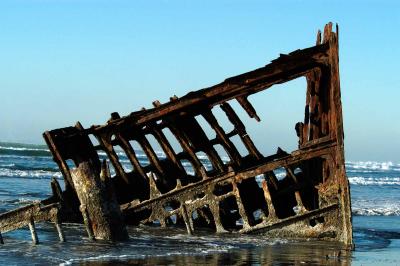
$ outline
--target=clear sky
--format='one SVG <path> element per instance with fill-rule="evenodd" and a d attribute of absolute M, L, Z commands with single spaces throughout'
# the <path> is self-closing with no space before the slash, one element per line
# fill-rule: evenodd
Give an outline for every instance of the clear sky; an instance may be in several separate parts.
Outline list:
<path fill-rule="evenodd" d="M 72 125 L 79 120 L 85 126 L 104 123 L 113 110 L 125 115 L 144 106 L 149 107 L 154 99 L 164 102 L 172 95 L 182 96 L 188 92 L 215 84 L 231 76 L 263 66 L 283 53 L 314 45 L 317 30 L 330 21 L 340 24 L 340 66 L 346 148 L 346 158 L 350 160 L 385 160 L 400 161 L 400 73 L 400 33 L 400 5 L 398 1 L 204 1 L 136 1 L 12 0 L 0 0 L 0 141 L 43 143 L 41 133 L 46 130 Z M 249 121 L 249 132 L 265 153 L 274 153 L 277 144 L 290 149 L 295 145 L 294 122 L 303 120 L 305 80 L 296 80 L 276 90 L 272 89 L 253 99 L 262 119 L 261 125 Z"/>

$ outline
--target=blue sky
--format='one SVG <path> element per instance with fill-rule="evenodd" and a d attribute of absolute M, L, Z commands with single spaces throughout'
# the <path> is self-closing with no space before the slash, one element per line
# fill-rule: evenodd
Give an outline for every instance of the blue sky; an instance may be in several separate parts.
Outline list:
<path fill-rule="evenodd" d="M 231 76 L 263 66 L 283 53 L 314 45 L 317 30 L 330 21 L 340 24 L 340 65 L 346 148 L 346 158 L 350 160 L 385 160 L 400 161 L 400 130 L 398 102 L 400 98 L 399 49 L 400 4 L 395 1 L 297 1 L 136 1 L 13 0 L 1 0 L 0 5 L 0 141 L 43 143 L 41 133 L 46 130 L 72 125 L 79 120 L 86 126 L 105 123 L 112 111 L 125 115 L 144 106 L 149 108 L 154 99 L 164 102 L 172 95 L 182 96 L 188 92 L 215 84 Z M 249 132 L 266 155 L 273 153 L 277 145 L 290 149 L 295 146 L 294 123 L 303 119 L 305 80 L 296 80 L 279 89 L 272 89 L 253 99 L 262 119 L 261 125 L 249 120 Z"/>

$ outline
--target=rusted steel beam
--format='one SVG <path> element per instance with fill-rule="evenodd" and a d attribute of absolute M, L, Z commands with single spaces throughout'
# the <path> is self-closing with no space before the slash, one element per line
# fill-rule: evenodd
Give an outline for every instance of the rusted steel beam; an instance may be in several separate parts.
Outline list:
<path fill-rule="evenodd" d="M 254 144 L 247 133 L 246 129 L 243 123 L 237 115 L 233 108 L 228 104 L 230 103 L 225 103 L 221 105 L 222 110 L 225 112 L 229 120 L 234 126 L 236 131 L 243 142 L 246 148 L 253 157 L 258 160 L 262 158 L 263 157 Z"/>
<path fill-rule="evenodd" d="M 60 206 L 56 203 L 47 205 L 48 206 L 43 206 L 39 203 L 34 203 L 36 204 L 31 204 L 11 211 L 0 214 L 0 232 L 4 233 L 15 230 L 22 227 L 27 226 L 30 222 L 31 218 L 38 222 L 41 221 L 54 221 L 57 217 Z"/>
<path fill-rule="evenodd" d="M 240 96 L 242 97 L 237 97 L 236 99 L 239 103 L 242 106 L 249 116 L 250 117 L 256 119 L 256 121 L 260 122 L 261 120 L 257 114 L 256 110 L 255 109 L 248 100 L 247 96 Z"/>
<path fill-rule="evenodd" d="M 150 109 L 135 115 L 137 119 L 137 124 L 145 123 L 151 120 L 156 120 L 167 114 L 183 111 L 186 107 L 190 109 L 198 105 L 206 104 L 211 107 L 240 96 L 253 94 L 270 87 L 275 84 L 286 82 L 301 76 L 313 68 L 326 64 L 326 55 L 330 48 L 328 42 L 320 45 L 314 46 L 306 49 L 294 51 L 287 56 L 278 58 L 270 64 L 266 66 L 238 76 L 230 78 L 219 84 L 209 88 L 190 93 L 180 98 L 173 102 L 166 103 L 155 109 Z M 106 126 L 102 126 L 96 129 L 101 131 L 102 128 L 118 125 L 124 118 L 121 120 L 116 120 L 112 123 Z"/>
<path fill-rule="evenodd" d="M 242 162 L 240 161 L 242 160 L 241 156 L 239 152 L 227 135 L 223 129 L 219 124 L 217 120 L 210 110 L 206 110 L 206 111 L 202 113 L 202 115 L 214 130 L 216 133 L 217 137 L 220 141 L 220 142 L 227 152 L 228 156 L 229 156 L 233 165 L 236 165 L 240 167 Z"/>
<path fill-rule="evenodd" d="M 35 222 L 39 222 L 48 221 L 55 223 L 61 242 L 65 242 L 65 237 L 62 232 L 61 226 L 59 220 L 59 212 L 61 207 L 59 203 L 54 203 L 44 206 L 39 202 L 37 203 L 31 204 L 8 212 L 0 214 L 0 234 L 15 230 L 24 227 L 28 226 L 31 232 L 32 241 L 35 245 L 39 244 L 39 240 L 35 226 Z M 0 243 L 4 244 L 2 237 L 0 237 L 1 239 Z"/>

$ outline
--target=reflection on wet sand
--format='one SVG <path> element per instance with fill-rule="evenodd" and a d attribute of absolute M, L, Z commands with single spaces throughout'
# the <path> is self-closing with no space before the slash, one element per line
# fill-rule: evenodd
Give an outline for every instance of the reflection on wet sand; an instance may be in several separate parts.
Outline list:
<path fill-rule="evenodd" d="M 286 244 L 269 246 L 241 248 L 233 249 L 228 252 L 207 254 L 208 255 L 194 255 L 154 256 L 149 256 L 138 259 L 132 259 L 124 261 L 117 260 L 103 261 L 85 261 L 80 265 L 351 265 L 351 251 L 341 250 L 339 247 L 322 242 L 308 242 L 306 243 Z"/>

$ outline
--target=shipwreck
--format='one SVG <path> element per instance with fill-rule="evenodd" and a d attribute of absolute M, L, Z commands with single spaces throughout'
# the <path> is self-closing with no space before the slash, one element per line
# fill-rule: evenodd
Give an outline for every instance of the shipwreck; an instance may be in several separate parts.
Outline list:
<path fill-rule="evenodd" d="M 218 233 L 232 232 L 262 235 L 266 237 L 279 237 L 303 239 L 319 239 L 336 242 L 351 248 L 353 244 L 349 186 L 345 171 L 344 154 L 344 140 L 339 71 L 338 44 L 338 26 L 334 32 L 330 23 L 325 26 L 323 35 L 319 30 L 315 46 L 283 54 L 266 66 L 228 79 L 217 85 L 189 93 L 182 97 L 171 97 L 168 103 L 153 102 L 154 108 L 140 110 L 123 117 L 116 113 L 103 125 L 94 125 L 85 129 L 79 122 L 74 126 L 46 131 L 43 136 L 64 178 L 65 186 L 63 191 L 55 178 L 51 184 L 53 194 L 50 198 L 0 215 L 0 229 L 2 233 L 29 225 L 34 242 L 38 243 L 35 222 L 46 221 L 54 222 L 61 240 L 65 240 L 61 225 L 66 222 L 80 222 L 85 224 L 89 237 L 95 239 L 122 240 L 127 238 L 126 225 L 152 224 L 163 227 L 174 226 L 186 227 L 188 234 L 194 234 L 198 228 L 209 228 Z M 288 153 L 277 147 L 277 153 L 269 156 L 262 155 L 247 132 L 246 127 L 229 102 L 237 101 L 251 119 L 261 120 L 256 111 L 249 101 L 248 96 L 300 77 L 305 77 L 307 82 L 304 120 L 292 126 L 298 137 L 298 150 Z M 229 132 L 225 131 L 213 112 L 214 108 L 221 108 L 234 129 Z M 144 166 L 139 161 L 137 151 L 131 146 L 132 141 L 138 143 L 150 162 Z M 198 116 L 203 117 L 216 135 L 213 139 L 208 138 L 198 120 Z M 128 171 L 123 167 L 117 152 L 117 147 L 125 153 L 134 170 Z M 158 157 L 148 139 L 150 135 L 155 138 L 165 155 L 162 159 Z M 183 150 L 179 154 L 175 151 L 164 131 L 170 131 Z M 232 139 L 238 137 L 249 154 L 243 157 Z M 206 170 L 199 157 L 199 152 L 206 155 L 212 166 Z M 218 145 L 223 147 L 229 157 L 229 161 L 223 160 L 216 149 Z M 194 173 L 188 173 L 183 166 L 183 161 L 191 163 Z M 278 169 L 284 170 L 284 178 L 277 178 L 274 171 Z M 106 154 L 107 160 L 100 160 L 99 151 Z M 115 170 L 115 176 L 110 176 L 109 163 Z"/>

